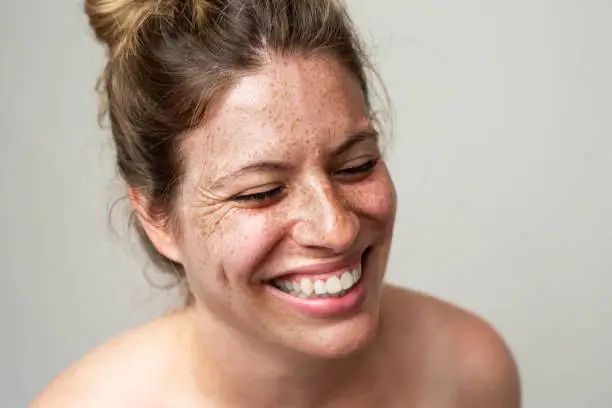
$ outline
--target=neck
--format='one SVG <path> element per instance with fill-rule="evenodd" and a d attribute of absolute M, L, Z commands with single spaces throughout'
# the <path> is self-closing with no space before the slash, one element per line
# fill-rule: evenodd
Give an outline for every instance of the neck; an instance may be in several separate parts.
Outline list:
<path fill-rule="evenodd" d="M 219 406 L 247 406 L 252 407 L 289 406 L 299 408 L 320 407 L 338 401 L 344 401 L 365 385 L 372 374 L 364 378 L 363 373 L 367 373 L 372 365 L 371 346 L 353 355 L 333 359 L 312 357 L 260 343 L 213 318 L 201 307 L 195 306 L 190 312 L 194 324 L 192 354 L 193 373 L 198 388 L 205 397 L 210 398 Z"/>

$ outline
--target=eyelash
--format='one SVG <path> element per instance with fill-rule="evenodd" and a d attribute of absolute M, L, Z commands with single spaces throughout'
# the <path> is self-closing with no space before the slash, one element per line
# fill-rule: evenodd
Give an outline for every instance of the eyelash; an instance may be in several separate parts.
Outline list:
<path fill-rule="evenodd" d="M 266 202 L 278 197 L 284 192 L 284 187 L 280 186 L 279 187 L 269 190 L 252 194 L 236 196 L 232 199 L 235 201 L 244 203 L 253 202 Z M 336 173 L 342 175 L 350 176 L 369 172 L 375 167 L 378 162 L 378 159 L 372 159 L 361 165 L 341 170 Z"/>
<path fill-rule="evenodd" d="M 267 191 L 251 194 L 238 196 L 234 197 L 233 201 L 242 202 L 249 202 L 258 201 L 263 202 L 268 201 L 280 195 L 284 191 L 284 187 L 278 187 Z"/>
<path fill-rule="evenodd" d="M 373 169 L 376 165 L 378 161 L 378 159 L 372 159 L 359 166 L 352 167 L 338 171 L 337 174 L 346 175 L 354 175 L 364 173 L 366 173 Z"/>

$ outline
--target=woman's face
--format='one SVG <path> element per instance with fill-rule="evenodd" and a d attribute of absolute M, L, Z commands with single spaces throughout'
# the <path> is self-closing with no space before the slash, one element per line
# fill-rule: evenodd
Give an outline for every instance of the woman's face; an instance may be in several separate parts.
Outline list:
<path fill-rule="evenodd" d="M 371 339 L 377 325 L 382 282 L 390 245 L 396 208 L 395 190 L 379 149 L 376 133 L 370 120 L 359 83 L 331 57 L 304 57 L 276 58 L 257 73 L 245 77 L 217 101 L 203 128 L 188 137 L 183 147 L 186 176 L 179 203 L 180 231 L 178 252 L 199 309 L 250 339 L 310 355 L 333 357 L 356 351 Z"/>

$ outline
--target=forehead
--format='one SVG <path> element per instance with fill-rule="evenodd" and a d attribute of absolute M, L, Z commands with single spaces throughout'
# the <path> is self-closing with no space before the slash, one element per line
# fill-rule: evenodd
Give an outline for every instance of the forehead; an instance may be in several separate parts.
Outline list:
<path fill-rule="evenodd" d="M 247 161 L 270 159 L 290 160 L 306 154 L 317 154 L 341 140 L 346 134 L 368 125 L 368 113 L 361 88 L 355 77 L 333 58 L 324 56 L 304 57 L 276 58 L 256 73 L 244 77 L 215 104 L 203 128 L 195 132 L 187 141 L 186 160 L 188 167 L 200 165 L 205 170 L 201 176 L 214 177 L 218 172 L 238 168 Z"/>

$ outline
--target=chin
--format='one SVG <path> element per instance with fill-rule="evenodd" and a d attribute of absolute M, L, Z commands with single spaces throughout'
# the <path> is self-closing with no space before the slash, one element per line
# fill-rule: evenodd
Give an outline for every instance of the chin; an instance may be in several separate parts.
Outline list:
<path fill-rule="evenodd" d="M 327 359 L 340 359 L 350 357 L 358 354 L 365 349 L 375 340 L 378 330 L 378 315 L 373 313 L 365 313 L 352 319 L 327 326 L 305 336 L 298 346 L 301 352 L 312 358 Z"/>
<path fill-rule="evenodd" d="M 320 359 L 340 359 L 357 355 L 364 350 L 377 339 L 379 331 L 380 296 L 382 289 L 382 282 L 373 282 L 369 281 L 367 295 L 363 301 L 359 310 L 344 316 L 339 316 L 333 319 L 327 319 L 303 321 L 303 327 L 298 323 L 292 328 L 290 336 L 283 336 L 287 341 L 286 346 L 309 358 Z"/>

